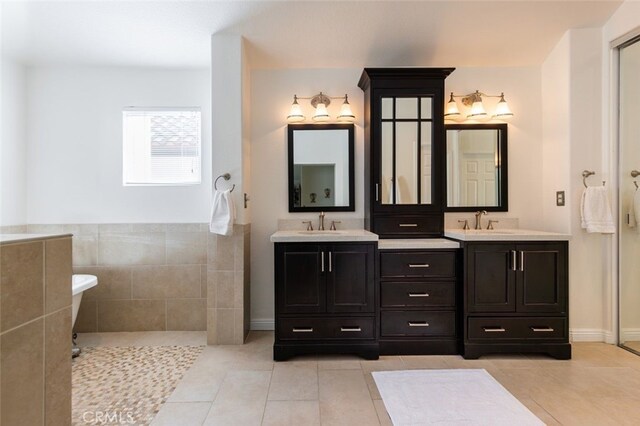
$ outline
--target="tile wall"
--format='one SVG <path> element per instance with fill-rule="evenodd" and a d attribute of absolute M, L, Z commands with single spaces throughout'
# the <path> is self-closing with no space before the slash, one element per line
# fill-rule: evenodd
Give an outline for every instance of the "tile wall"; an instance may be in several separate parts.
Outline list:
<path fill-rule="evenodd" d="M 0 320 L 0 425 L 62 425 L 71 423 L 71 279 L 71 237 L 0 244 Z"/>
<path fill-rule="evenodd" d="M 27 231 L 31 233 L 65 232 L 73 234 L 73 272 L 77 274 L 92 274 L 98 277 L 99 285 L 84 293 L 74 331 L 81 332 L 169 331 L 208 331 L 208 344 L 242 344 L 249 327 L 249 251 L 250 225 L 234 225 L 234 236 L 219 236 L 208 232 L 208 224 L 107 224 L 51 225 L 27 225 Z"/>

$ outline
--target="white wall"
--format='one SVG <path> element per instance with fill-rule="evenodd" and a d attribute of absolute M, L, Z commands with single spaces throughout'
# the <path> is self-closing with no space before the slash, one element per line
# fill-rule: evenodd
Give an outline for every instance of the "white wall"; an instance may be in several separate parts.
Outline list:
<path fill-rule="evenodd" d="M 541 142 L 543 151 L 543 171 L 541 176 L 543 183 L 543 211 L 542 224 L 545 230 L 554 232 L 569 233 L 571 228 L 570 217 L 570 170 L 568 166 L 570 162 L 570 103 L 570 35 L 568 31 L 560 40 L 541 66 L 542 86 L 543 109 L 542 120 L 543 137 Z M 556 206 L 555 191 L 565 191 L 565 207 Z"/>
<path fill-rule="evenodd" d="M 48 223 L 189 222 L 208 222 L 211 186 L 210 89 L 208 70 L 169 70 L 133 68 L 64 66 L 42 66 L 28 69 L 27 121 L 28 125 L 27 220 L 29 224 Z M 127 106 L 198 106 L 202 108 L 202 184 L 191 186 L 153 187 L 122 187 L 122 108 Z"/>
<path fill-rule="evenodd" d="M 1 116 L 0 163 L 0 226 L 23 225 L 27 223 L 26 172 L 26 155 L 27 151 L 26 138 L 26 71 L 25 67 L 3 56 L 1 72 Z"/>
<path fill-rule="evenodd" d="M 251 171 L 252 201 L 254 212 L 252 219 L 252 257 L 251 262 L 252 290 L 252 322 L 273 321 L 273 244 L 269 242 L 269 236 L 277 230 L 278 219 L 312 220 L 317 223 L 317 213 L 288 213 L 287 172 L 287 151 L 286 118 L 294 95 L 309 96 L 321 91 L 334 95 L 348 94 L 356 118 L 355 141 L 355 212 L 329 214 L 328 217 L 359 218 L 364 217 L 363 178 L 364 157 L 363 144 L 363 95 L 357 84 L 363 69 L 351 69 L 253 70 L 251 74 L 251 154 L 252 158 Z M 523 227 L 538 228 L 542 210 L 541 204 L 542 194 L 542 149 L 540 71 L 539 67 L 520 67 L 516 68 L 459 68 L 446 79 L 447 92 L 470 93 L 477 89 L 494 95 L 503 91 L 516 117 L 509 121 L 510 209 L 508 213 L 491 213 L 492 216 L 519 217 Z M 309 122 L 312 110 L 307 100 L 302 100 L 301 104 Z M 340 104 L 330 104 L 330 114 L 337 115 Z M 468 217 L 471 213 L 459 214 Z"/>
<path fill-rule="evenodd" d="M 231 179 L 227 182 L 219 181 L 219 185 L 227 188 L 234 184 L 237 185 L 232 193 L 236 209 L 237 223 L 243 224 L 250 223 L 250 210 L 243 208 L 243 193 L 249 193 L 248 178 L 247 172 L 250 155 L 249 145 L 247 105 L 250 105 L 250 88 L 248 87 L 246 55 L 244 51 L 244 42 L 241 36 L 228 34 L 214 34 L 211 38 L 211 50 L 212 54 L 211 67 L 212 118 L 213 178 L 225 173 L 231 173 Z"/>
<path fill-rule="evenodd" d="M 509 200 L 509 211 L 504 213 L 491 212 L 488 217 L 500 220 L 500 217 L 518 218 L 521 228 L 540 229 L 540 219 L 542 215 L 542 115 L 541 80 L 540 67 L 474 68 L 457 68 L 445 81 L 445 93 L 468 94 L 476 90 L 493 95 L 503 92 L 514 116 L 508 120 Z M 473 213 L 446 213 L 447 218 L 473 218 Z M 490 112 L 499 99 L 493 98 L 485 98 L 486 110 Z"/>
<path fill-rule="evenodd" d="M 352 69 L 252 70 L 251 75 L 251 173 L 251 202 L 254 212 L 252 216 L 251 269 L 252 322 L 261 321 L 273 321 L 274 286 L 273 281 L 273 246 L 268 237 L 277 230 L 278 219 L 312 220 L 317 223 L 318 215 L 314 213 L 288 213 L 287 164 L 287 116 L 294 96 L 312 96 L 321 91 L 337 97 L 348 93 L 353 112 L 356 116 L 355 141 L 355 194 L 356 212 L 327 213 L 328 221 L 333 217 L 363 218 L 363 177 L 364 169 L 362 92 L 357 86 L 362 69 Z M 310 123 L 312 109 L 308 100 L 299 101 Z M 336 101 L 328 107 L 330 115 L 338 115 L 340 103 Z"/>

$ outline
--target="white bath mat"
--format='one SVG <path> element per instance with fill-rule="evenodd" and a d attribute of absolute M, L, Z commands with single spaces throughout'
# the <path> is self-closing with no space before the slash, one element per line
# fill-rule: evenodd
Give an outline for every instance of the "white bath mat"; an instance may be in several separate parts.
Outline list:
<path fill-rule="evenodd" d="M 395 426 L 416 425 L 499 425 L 538 426 L 544 424 L 488 373 L 483 369 L 453 369 L 449 370 L 413 370 L 372 372 L 373 376 L 386 408 Z"/>

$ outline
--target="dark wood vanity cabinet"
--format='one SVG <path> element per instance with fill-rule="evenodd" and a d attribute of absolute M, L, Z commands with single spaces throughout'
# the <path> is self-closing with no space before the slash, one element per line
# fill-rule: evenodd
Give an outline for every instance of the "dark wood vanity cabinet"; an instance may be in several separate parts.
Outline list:
<path fill-rule="evenodd" d="M 401 238 L 441 236 L 444 228 L 443 200 L 444 186 L 445 138 L 443 109 L 444 101 L 444 80 L 455 68 L 365 68 L 358 84 L 364 92 L 365 114 L 365 228 L 377 234 L 382 238 Z"/>
<path fill-rule="evenodd" d="M 274 360 L 284 360 L 296 355 L 314 353 L 354 353 L 368 359 L 378 359 L 378 345 L 376 340 L 375 243 L 275 243 L 275 314 L 276 322 L 274 352 Z"/>
<path fill-rule="evenodd" d="M 458 335 L 458 317 L 456 309 L 458 291 L 456 276 L 457 250 L 380 250 L 380 332 L 379 337 L 380 353 L 384 355 L 411 354 L 459 354 Z"/>
<path fill-rule="evenodd" d="M 571 355 L 568 332 L 568 245 L 567 241 L 535 242 L 467 242 L 463 244 L 464 259 L 464 358 L 475 358 L 488 353 L 523 352 L 543 352 L 560 359 L 568 359 Z"/>

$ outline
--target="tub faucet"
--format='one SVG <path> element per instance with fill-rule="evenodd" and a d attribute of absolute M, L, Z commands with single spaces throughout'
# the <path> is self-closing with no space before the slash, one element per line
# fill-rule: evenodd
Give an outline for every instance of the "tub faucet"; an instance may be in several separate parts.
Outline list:
<path fill-rule="evenodd" d="M 481 222 L 481 217 L 482 215 L 486 215 L 488 214 L 486 210 L 482 210 L 475 213 L 475 228 L 476 230 L 480 230 L 482 229 Z"/>
<path fill-rule="evenodd" d="M 325 212 L 321 212 L 319 216 L 319 225 L 318 230 L 323 231 L 325 230 L 324 225 Z"/>

